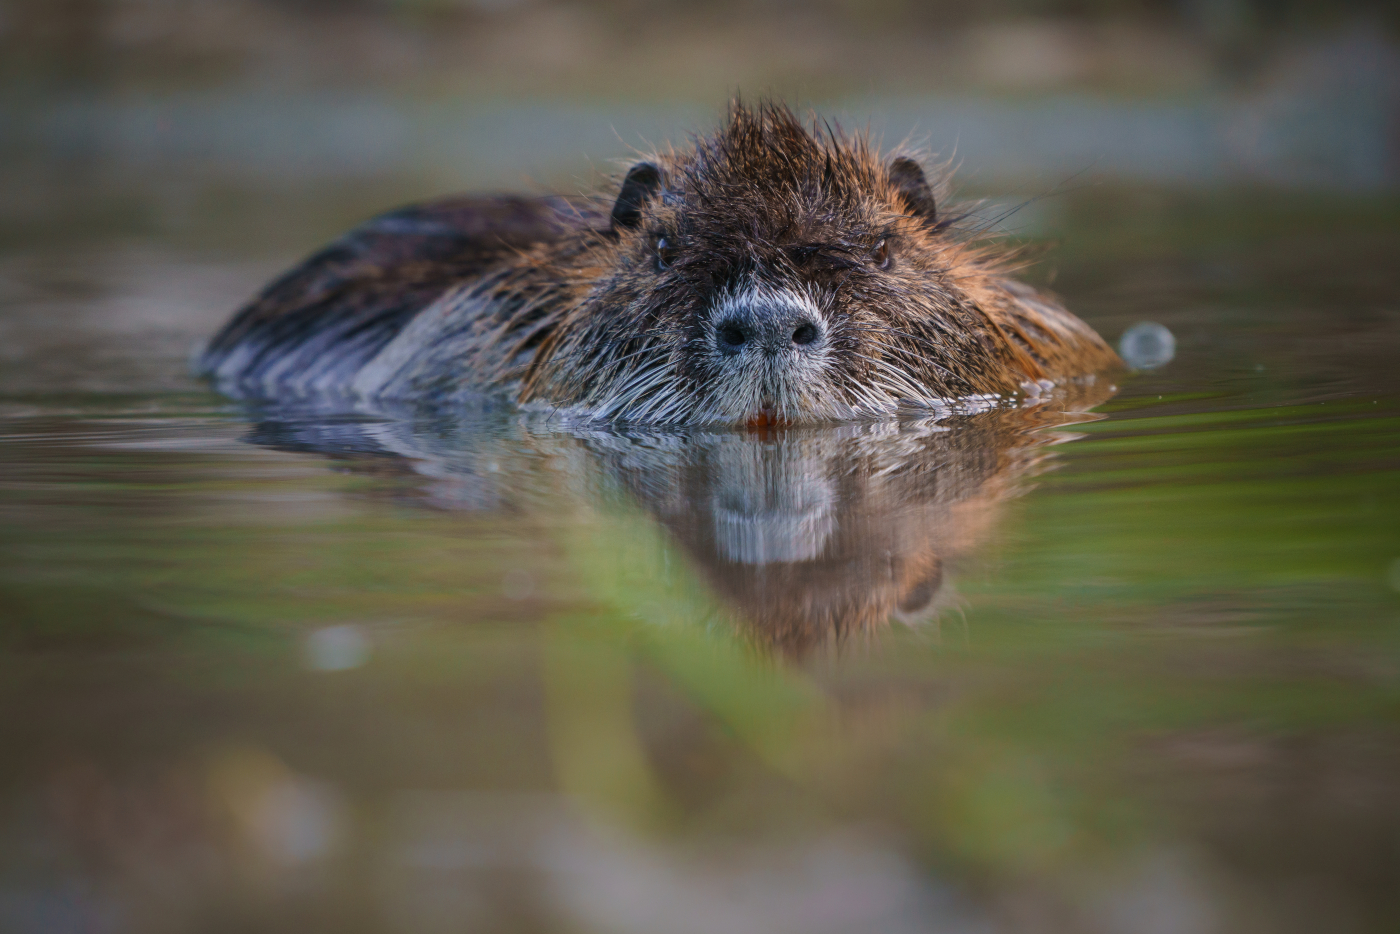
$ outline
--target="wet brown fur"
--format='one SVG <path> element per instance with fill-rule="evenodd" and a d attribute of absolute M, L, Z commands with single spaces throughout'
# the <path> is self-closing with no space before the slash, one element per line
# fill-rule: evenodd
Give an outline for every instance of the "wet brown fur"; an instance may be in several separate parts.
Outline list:
<path fill-rule="evenodd" d="M 389 235 L 331 263 L 314 259 L 273 286 L 216 338 L 204 360 L 208 371 L 248 386 L 258 367 L 219 365 L 250 344 L 269 362 L 295 344 L 311 366 L 313 353 L 343 353 L 347 340 L 367 363 L 393 341 L 410 342 L 437 319 L 483 307 L 453 333 L 463 335 L 455 357 L 415 365 L 396 375 L 393 393 L 432 397 L 464 386 L 510 388 L 522 402 L 622 421 L 745 423 L 759 406 L 793 423 L 878 416 L 979 396 L 1009 397 L 1045 381 L 1059 382 L 1121 366 L 1114 352 L 1086 325 L 1045 296 L 1009 278 L 1015 260 L 1008 249 L 960 231 L 961 216 L 942 208 L 929 218 L 865 136 L 850 136 L 817 123 L 807 127 L 782 105 L 734 106 L 724 127 L 690 147 L 647 157 L 661 170 L 662 188 L 644 204 L 636 227 L 607 225 L 605 213 L 584 201 L 507 199 L 450 202 L 457 214 L 437 206 L 415 209 L 457 233 L 409 242 Z M 811 377 L 740 387 L 708 351 L 715 333 L 706 312 L 711 301 L 740 284 L 802 290 L 821 306 L 829 328 L 829 348 Z M 892 267 L 881 269 L 872 258 L 883 241 L 893 253 Z M 326 341 L 317 330 L 336 320 L 345 340 Z M 658 242 L 664 237 L 671 262 L 658 268 Z"/>

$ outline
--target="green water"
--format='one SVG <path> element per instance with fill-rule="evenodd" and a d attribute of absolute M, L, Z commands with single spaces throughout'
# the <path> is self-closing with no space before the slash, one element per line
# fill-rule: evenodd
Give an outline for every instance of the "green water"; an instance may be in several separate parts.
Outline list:
<path fill-rule="evenodd" d="M 1253 194 L 1188 198 L 1119 190 L 1070 194 L 1039 225 L 1060 242 L 1035 273 L 1112 340 L 1141 319 L 1165 324 L 1178 339 L 1174 362 L 1127 378 L 1087 416 L 1065 402 L 956 420 L 756 436 L 572 433 L 506 416 L 393 420 L 249 410 L 209 392 L 185 372 L 189 348 L 295 251 L 269 253 L 245 223 L 223 238 L 101 232 L 6 247 L 0 270 L 0 930 L 23 931 L 1171 932 L 1392 931 L 1400 923 L 1400 269 L 1393 202 Z"/>

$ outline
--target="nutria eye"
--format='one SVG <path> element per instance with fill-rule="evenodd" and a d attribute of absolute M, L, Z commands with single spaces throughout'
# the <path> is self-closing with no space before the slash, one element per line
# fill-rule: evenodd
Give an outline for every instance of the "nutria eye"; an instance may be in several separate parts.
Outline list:
<path fill-rule="evenodd" d="M 872 251 L 871 258 L 878 268 L 887 270 L 892 267 L 893 258 L 892 253 L 886 240 L 881 240 Z"/>
<path fill-rule="evenodd" d="M 669 267 L 674 261 L 676 257 L 677 251 L 669 242 L 667 238 L 661 237 L 655 241 L 655 263 L 658 270 L 663 270 Z"/>

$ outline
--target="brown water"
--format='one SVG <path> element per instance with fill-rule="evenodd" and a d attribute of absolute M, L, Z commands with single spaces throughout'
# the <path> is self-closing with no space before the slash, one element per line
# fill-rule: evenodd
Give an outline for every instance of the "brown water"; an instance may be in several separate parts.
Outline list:
<path fill-rule="evenodd" d="M 1052 201 L 1036 225 L 1062 241 L 1038 272 L 1112 341 L 1138 320 L 1158 321 L 1176 335 L 1176 359 L 1089 398 L 957 419 L 774 434 L 567 433 L 505 415 L 392 419 L 249 410 L 209 392 L 186 371 L 190 347 L 309 239 L 366 194 L 347 190 L 323 204 L 230 199 L 239 222 L 154 233 L 122 220 L 10 243 L 0 261 L 0 931 L 1188 932 L 1389 931 L 1400 927 L 1400 291 L 1395 202 L 1247 193 L 1080 192 Z"/>

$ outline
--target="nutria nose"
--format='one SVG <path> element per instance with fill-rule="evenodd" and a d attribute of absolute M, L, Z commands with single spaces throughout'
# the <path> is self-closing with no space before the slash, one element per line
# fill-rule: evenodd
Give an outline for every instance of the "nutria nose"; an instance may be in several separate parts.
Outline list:
<path fill-rule="evenodd" d="M 754 311 L 729 316 L 716 326 L 716 346 L 723 355 L 739 354 L 746 346 L 753 345 L 769 355 L 776 355 L 788 351 L 806 352 L 815 349 L 823 334 L 821 325 L 806 315 L 777 312 L 771 309 L 758 309 Z"/>

